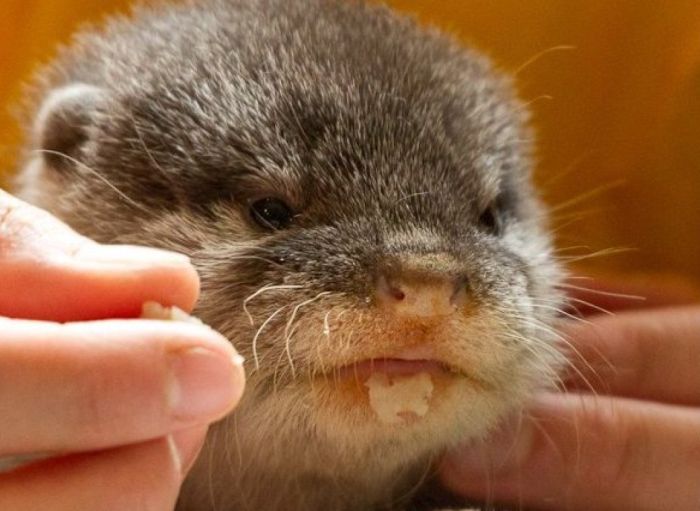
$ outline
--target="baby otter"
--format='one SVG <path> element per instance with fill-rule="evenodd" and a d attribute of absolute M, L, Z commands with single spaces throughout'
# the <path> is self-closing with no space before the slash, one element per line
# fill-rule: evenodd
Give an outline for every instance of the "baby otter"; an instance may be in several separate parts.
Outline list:
<path fill-rule="evenodd" d="M 336 511 L 412 509 L 414 496 L 442 451 L 456 442 L 485 435 L 502 416 L 521 405 L 534 390 L 551 385 L 559 362 L 549 325 L 562 298 L 555 288 L 562 273 L 553 257 L 543 209 L 530 182 L 530 147 L 523 112 L 508 79 L 495 72 L 485 58 L 383 7 L 350 0 L 205 0 L 138 9 L 133 17 L 112 19 L 101 31 L 81 33 L 40 78 L 21 187 L 22 196 L 54 213 L 80 232 L 102 242 L 142 243 L 188 253 L 202 276 L 202 297 L 195 314 L 228 337 L 246 358 L 247 392 L 235 413 L 212 429 L 206 448 L 183 490 L 178 510 L 332 510 Z"/>

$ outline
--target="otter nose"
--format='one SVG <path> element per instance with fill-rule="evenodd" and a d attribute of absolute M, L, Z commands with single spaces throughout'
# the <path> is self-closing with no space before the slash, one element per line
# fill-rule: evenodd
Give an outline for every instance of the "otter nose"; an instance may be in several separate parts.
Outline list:
<path fill-rule="evenodd" d="M 467 293 L 468 281 L 466 277 L 455 277 L 447 275 L 433 274 L 428 275 L 424 274 L 414 275 L 409 273 L 392 277 L 380 275 L 377 282 L 377 297 L 379 304 L 397 314 L 421 317 L 442 316 L 450 314 L 462 307 L 467 302 Z"/>

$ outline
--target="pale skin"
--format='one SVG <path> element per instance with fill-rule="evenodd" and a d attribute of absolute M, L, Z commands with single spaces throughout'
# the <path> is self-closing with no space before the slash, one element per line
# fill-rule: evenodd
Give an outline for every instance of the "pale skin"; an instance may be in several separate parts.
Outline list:
<path fill-rule="evenodd" d="M 232 410 L 243 392 L 244 375 L 232 346 L 223 337 L 204 326 L 137 319 L 143 302 L 150 300 L 191 311 L 199 291 L 198 275 L 185 257 L 150 249 L 99 245 L 80 236 L 49 215 L 0 191 L 0 456 L 59 452 L 65 456 L 0 475 L 0 508 L 21 511 L 38 509 L 163 510 L 172 509 L 184 476 L 198 454 L 208 425 Z M 700 501 L 700 306 L 682 306 L 687 294 L 664 290 L 647 304 L 675 306 L 587 318 L 588 323 L 563 325 L 563 329 L 582 356 L 572 358 L 577 368 L 567 380 L 568 394 L 539 396 L 526 417 L 483 446 L 456 449 L 441 464 L 442 480 L 453 490 L 468 497 L 542 510 L 698 510 Z"/>
<path fill-rule="evenodd" d="M 0 457 L 60 453 L 60 457 L 0 475 L 0 508 L 17 511 L 95 509 L 107 511 L 172 510 L 182 481 L 200 449 L 209 424 L 231 411 L 243 393 L 244 375 L 239 358 L 228 341 L 204 325 L 138 320 L 142 302 L 150 300 L 191 311 L 199 291 L 198 276 L 186 257 L 146 248 L 99 245 L 81 236 L 46 213 L 21 202 L 0 190 L 0 451 Z"/>

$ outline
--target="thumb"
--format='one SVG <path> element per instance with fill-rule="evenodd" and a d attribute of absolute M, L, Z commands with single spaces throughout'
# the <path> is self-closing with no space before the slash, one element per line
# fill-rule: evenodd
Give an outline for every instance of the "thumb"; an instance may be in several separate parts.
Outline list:
<path fill-rule="evenodd" d="M 0 190 L 0 303 L 0 316 L 58 321 L 71 321 L 138 316 L 143 302 L 154 301 L 168 305 L 176 305 L 185 310 L 191 310 L 197 298 L 199 286 L 198 276 L 186 256 L 150 248 L 120 245 L 101 245 L 80 235 L 46 212 L 27 204 Z"/>

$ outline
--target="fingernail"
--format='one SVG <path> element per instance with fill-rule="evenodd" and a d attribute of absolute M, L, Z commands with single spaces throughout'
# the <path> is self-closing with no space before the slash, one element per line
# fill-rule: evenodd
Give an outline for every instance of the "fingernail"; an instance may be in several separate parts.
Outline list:
<path fill-rule="evenodd" d="M 523 421 L 507 421 L 486 438 L 455 449 L 448 454 L 445 461 L 450 467 L 463 475 L 471 475 L 477 477 L 487 474 L 496 475 L 508 473 L 520 467 L 528 458 L 532 449 L 534 436 L 531 425 Z"/>
<path fill-rule="evenodd" d="M 241 356 L 229 356 L 202 348 L 191 348 L 172 355 L 171 364 L 172 381 L 169 396 L 169 401 L 173 414 L 178 418 L 184 420 L 200 419 L 210 420 L 224 415 L 237 403 L 243 393 L 244 381 Z"/>
<path fill-rule="evenodd" d="M 183 479 L 191 469 L 195 462 L 204 444 L 208 426 L 200 426 L 195 428 L 179 431 L 168 436 L 168 442 L 177 468 Z"/>
<path fill-rule="evenodd" d="M 98 263 L 124 265 L 132 267 L 141 267 L 154 265 L 175 265 L 179 266 L 190 263 L 190 259 L 185 255 L 182 254 L 154 248 L 131 245 L 112 245 L 88 244 L 80 249 L 74 256 L 80 260 Z"/>

